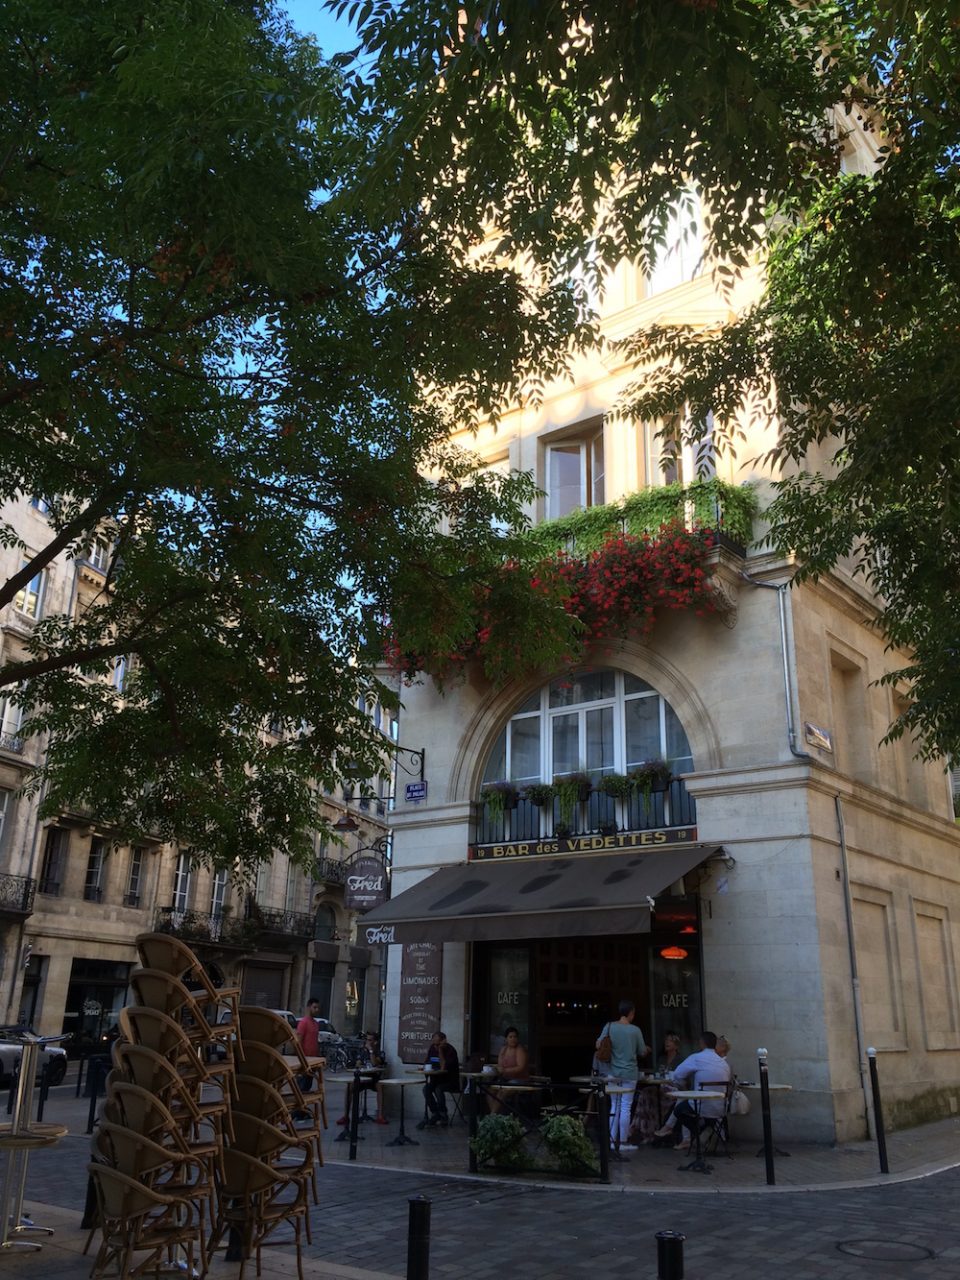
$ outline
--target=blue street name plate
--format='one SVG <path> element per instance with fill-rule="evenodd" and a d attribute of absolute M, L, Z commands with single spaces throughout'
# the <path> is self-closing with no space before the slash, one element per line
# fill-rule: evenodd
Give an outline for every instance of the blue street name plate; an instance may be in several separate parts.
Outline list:
<path fill-rule="evenodd" d="M 417 781 L 405 785 L 405 798 L 407 803 L 419 803 L 425 800 L 427 796 L 427 781 Z"/>

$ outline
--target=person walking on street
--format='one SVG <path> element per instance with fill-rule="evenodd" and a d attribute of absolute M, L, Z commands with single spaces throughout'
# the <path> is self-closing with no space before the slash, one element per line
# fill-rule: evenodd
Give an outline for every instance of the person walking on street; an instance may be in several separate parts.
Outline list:
<path fill-rule="evenodd" d="M 612 1048 L 608 1084 L 624 1091 L 611 1095 L 610 1140 L 621 1150 L 635 1149 L 627 1144 L 633 1098 L 640 1071 L 640 1062 L 650 1051 L 639 1028 L 634 1025 L 635 1006 L 632 1001 L 622 1000 L 618 1006 L 619 1020 L 608 1023 L 596 1041 L 597 1050 L 605 1036 L 609 1036 Z"/>

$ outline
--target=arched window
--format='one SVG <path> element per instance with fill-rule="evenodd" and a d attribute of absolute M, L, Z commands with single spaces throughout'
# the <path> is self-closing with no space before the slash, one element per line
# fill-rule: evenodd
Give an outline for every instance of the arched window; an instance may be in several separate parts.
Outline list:
<path fill-rule="evenodd" d="M 488 758 L 482 781 L 509 779 L 520 785 L 585 770 L 596 782 L 603 774 L 615 772 L 627 773 L 645 761 L 663 758 L 675 774 L 693 771 L 694 764 L 687 736 L 670 704 L 645 681 L 627 673 L 611 669 L 599 669 L 559 678 L 532 695 L 514 714 L 502 730 Z"/>

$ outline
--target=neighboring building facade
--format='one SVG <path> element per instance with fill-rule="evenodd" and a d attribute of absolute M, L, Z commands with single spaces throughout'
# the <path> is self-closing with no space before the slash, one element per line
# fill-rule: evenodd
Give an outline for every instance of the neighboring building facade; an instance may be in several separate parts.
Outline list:
<path fill-rule="evenodd" d="M 74 1048 L 92 1049 L 128 999 L 128 975 L 137 962 L 134 939 L 151 928 L 171 931 L 193 946 L 214 975 L 241 986 L 246 1002 L 299 1011 L 313 994 L 339 1031 L 350 1035 L 380 1023 L 381 948 L 356 944 L 357 913 L 345 905 L 346 866 L 355 849 L 385 839 L 389 786 L 378 781 L 379 796 L 331 795 L 326 806 L 331 822 L 353 812 L 359 830 L 340 846 L 317 839 L 314 872 L 309 875 L 279 854 L 263 864 L 251 885 L 191 863 L 188 853 L 158 841 L 122 846 L 91 814 L 63 813 L 55 820 L 38 818 L 38 798 L 17 795 L 29 766 L 42 759 L 43 738 L 22 736 L 19 710 L 0 695 L 0 1023 L 26 1021 L 45 1034 L 74 1033 Z M 18 657 L 34 623 L 53 613 L 74 614 L 103 584 L 110 550 L 96 541 L 81 560 L 60 556 L 0 613 L 0 660 Z M 50 538 L 43 500 L 6 504 L 3 515 L 33 552 Z M 0 549 L 0 571 L 8 574 L 19 567 L 19 552 Z M 121 689 L 127 667 L 120 661 L 111 676 Z"/>
<path fill-rule="evenodd" d="M 860 1072 L 868 1045 L 878 1050 L 888 1122 L 895 1125 L 957 1112 L 960 1101 L 960 845 L 944 765 L 914 760 L 909 742 L 878 745 L 898 709 L 896 692 L 875 682 L 901 663 L 872 625 L 876 606 L 861 582 L 842 567 L 820 582 L 788 588 L 792 565 L 753 544 L 745 553 L 721 545 L 710 564 L 726 607 L 714 617 L 678 612 L 660 621 L 646 642 L 613 640 L 575 672 L 545 671 L 495 689 L 473 668 L 442 696 L 428 676 L 403 690 L 402 739 L 428 748 L 428 798 L 394 813 L 393 900 L 364 923 L 368 941 L 390 943 L 385 1045 L 404 1061 L 416 1061 L 425 1035 L 439 1025 L 462 1053 L 495 1054 L 507 1025 L 516 1024 L 538 1068 L 556 1077 L 588 1071 L 596 1037 L 623 995 L 635 1000 L 644 1033 L 659 1053 L 665 1031 L 677 1031 L 691 1050 L 703 1025 L 731 1039 L 734 1071 L 755 1080 L 757 1047 L 769 1050 L 771 1078 L 793 1085 L 776 1100 L 778 1133 L 823 1141 L 860 1137 L 867 1129 L 866 1085 Z M 622 422 L 610 414 L 625 383 L 637 373 L 609 352 L 582 359 L 572 380 L 548 387 L 542 405 L 518 409 L 464 442 L 494 468 L 531 470 L 546 495 L 531 513 L 534 522 L 621 499 L 640 488 L 696 478 L 688 455 L 666 477 L 659 464 L 655 424 Z M 679 254 L 672 277 L 665 267 L 649 281 L 628 265 L 615 271 L 602 310 L 604 332 L 616 338 L 657 319 L 720 324 L 755 295 L 759 277 L 745 278 L 730 298 Z M 717 475 L 731 485 L 751 481 L 768 497 L 771 474 L 760 462 L 774 440 L 775 424 L 751 422 L 737 457 L 718 456 Z M 670 761 L 674 778 L 667 791 L 612 800 L 597 789 L 604 775 L 655 757 Z M 592 777 L 558 840 L 558 803 L 538 809 L 522 789 L 580 769 Z M 521 793 L 515 809 L 480 801 L 482 785 L 512 779 Z"/>

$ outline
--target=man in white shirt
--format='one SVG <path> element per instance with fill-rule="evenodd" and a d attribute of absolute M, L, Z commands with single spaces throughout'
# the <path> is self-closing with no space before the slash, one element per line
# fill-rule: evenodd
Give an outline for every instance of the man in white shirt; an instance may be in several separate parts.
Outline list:
<path fill-rule="evenodd" d="M 727 1061 L 716 1052 L 717 1037 L 713 1032 L 703 1031 L 700 1038 L 701 1049 L 687 1058 L 669 1074 L 669 1078 L 683 1089 L 698 1090 L 715 1086 L 717 1090 L 724 1088 L 731 1078 L 731 1070 Z M 690 1136 L 685 1136 L 679 1147 L 684 1150 L 689 1147 L 690 1141 L 702 1119 L 716 1119 L 723 1115 L 726 1100 L 718 1098 L 705 1100 L 698 1104 L 688 1098 L 678 1101 L 674 1112 L 678 1124 L 688 1131 Z"/>

